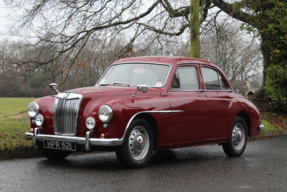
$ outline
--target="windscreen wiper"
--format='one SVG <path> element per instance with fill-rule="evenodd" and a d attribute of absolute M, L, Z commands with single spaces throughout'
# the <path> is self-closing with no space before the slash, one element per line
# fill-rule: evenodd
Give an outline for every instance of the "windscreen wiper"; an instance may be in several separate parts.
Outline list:
<path fill-rule="evenodd" d="M 111 84 L 107 83 L 101 83 L 103 84 L 99 84 L 99 86 L 109 86 Z"/>
<path fill-rule="evenodd" d="M 130 84 L 125 82 L 115 82 L 111 85 L 125 85 L 130 86 Z"/>

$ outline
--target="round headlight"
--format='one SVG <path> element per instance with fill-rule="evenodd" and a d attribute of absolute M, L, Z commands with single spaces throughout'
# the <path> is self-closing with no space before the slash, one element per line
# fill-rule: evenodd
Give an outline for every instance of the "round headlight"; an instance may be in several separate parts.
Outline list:
<path fill-rule="evenodd" d="M 29 104 L 27 110 L 28 113 L 30 117 L 34 118 L 35 116 L 39 114 L 39 110 L 40 108 L 38 104 L 34 102 L 33 102 Z"/>
<path fill-rule="evenodd" d="M 102 105 L 104 106 L 101 106 L 98 113 L 99 117 L 100 120 L 104 123 L 108 123 L 111 119 L 113 115 L 113 112 L 110 106 L 106 105 Z"/>
<path fill-rule="evenodd" d="M 43 115 L 39 114 L 35 117 L 35 122 L 38 127 L 39 125 L 39 127 L 43 125 L 44 121 L 44 119 Z"/>
<path fill-rule="evenodd" d="M 90 130 L 94 129 L 94 128 L 96 124 L 96 122 L 94 118 L 90 116 L 90 117 L 87 118 L 85 124 L 86 122 L 86 127 Z"/>

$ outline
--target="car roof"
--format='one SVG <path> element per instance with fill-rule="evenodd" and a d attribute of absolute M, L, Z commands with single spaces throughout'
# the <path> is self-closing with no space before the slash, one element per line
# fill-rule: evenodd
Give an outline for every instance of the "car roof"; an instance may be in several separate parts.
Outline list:
<path fill-rule="evenodd" d="M 218 66 L 217 65 L 205 60 L 194 58 L 181 57 L 171 56 L 141 56 L 139 57 L 129 57 L 118 60 L 113 63 L 113 64 L 124 63 L 129 63 L 133 62 L 140 63 L 157 63 L 174 65 L 185 64 L 187 63 L 192 64 L 205 64 L 214 66 L 218 68 Z"/>

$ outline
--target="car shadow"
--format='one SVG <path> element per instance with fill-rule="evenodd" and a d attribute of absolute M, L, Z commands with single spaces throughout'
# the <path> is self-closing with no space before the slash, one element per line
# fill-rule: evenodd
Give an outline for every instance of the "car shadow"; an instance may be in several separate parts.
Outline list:
<path fill-rule="evenodd" d="M 65 169 L 65 168 L 74 169 L 98 170 L 109 170 L 122 169 L 121 165 L 117 160 L 115 153 L 111 152 L 101 152 L 97 153 L 92 153 L 76 155 L 72 155 L 62 160 L 53 160 L 45 159 L 40 161 L 39 164 L 42 167 L 56 168 L 60 168 Z"/>
<path fill-rule="evenodd" d="M 189 147 L 191 148 L 178 149 L 168 150 L 158 151 L 154 152 L 153 157 L 150 163 L 155 165 L 160 164 L 171 164 L 178 163 L 191 162 L 208 161 L 212 161 L 220 159 L 225 159 L 229 158 L 222 152 L 218 151 L 204 150 L 202 150 L 203 147 Z"/>
<path fill-rule="evenodd" d="M 169 165 L 190 163 L 194 163 L 206 161 L 207 162 L 213 162 L 217 160 L 231 159 L 224 154 L 222 150 L 218 149 L 214 150 L 210 149 L 206 146 L 201 146 L 197 147 L 194 147 L 179 149 L 170 150 L 154 151 L 151 160 L 145 168 L 151 167 L 155 167 L 159 165 L 163 166 L 164 165 L 169 166 Z M 65 159 L 60 161 L 56 161 L 45 159 L 40 161 L 39 164 L 43 167 L 56 168 L 60 168 L 64 169 L 67 168 L 72 169 L 97 170 L 122 170 L 127 169 L 119 163 L 116 156 L 114 152 L 99 152 L 97 153 L 89 153 L 81 155 L 72 155 Z"/>

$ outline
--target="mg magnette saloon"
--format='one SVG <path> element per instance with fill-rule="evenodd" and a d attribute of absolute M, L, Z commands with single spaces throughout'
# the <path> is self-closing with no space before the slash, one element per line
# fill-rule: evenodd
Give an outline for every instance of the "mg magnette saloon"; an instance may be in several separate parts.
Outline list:
<path fill-rule="evenodd" d="M 227 155 L 231 157 L 236 157 L 242 155 L 246 147 L 248 136 L 257 136 L 264 127 L 261 123 L 259 111 L 253 104 L 240 94 L 235 92 L 223 71 L 216 65 L 207 61 L 197 59 L 174 57 L 136 57 L 122 59 L 115 62 L 110 66 L 98 81 L 95 86 L 75 89 L 63 92 L 58 91 L 55 83 L 50 84 L 51 88 L 58 92 L 58 95 L 49 96 L 38 99 L 28 105 L 28 113 L 31 118 L 31 130 L 25 134 L 26 140 L 33 140 L 33 145 L 38 147 L 43 155 L 52 160 L 65 159 L 72 151 L 85 151 L 104 150 L 115 151 L 118 159 L 122 164 L 130 168 L 137 168 L 145 166 L 150 160 L 154 150 L 162 150 L 208 144 L 220 144 Z"/>

